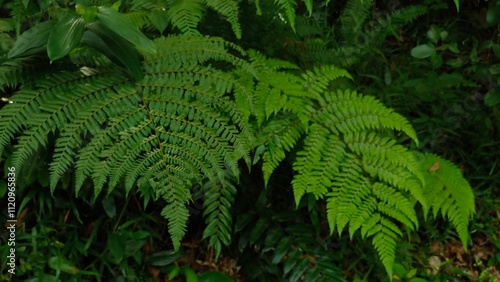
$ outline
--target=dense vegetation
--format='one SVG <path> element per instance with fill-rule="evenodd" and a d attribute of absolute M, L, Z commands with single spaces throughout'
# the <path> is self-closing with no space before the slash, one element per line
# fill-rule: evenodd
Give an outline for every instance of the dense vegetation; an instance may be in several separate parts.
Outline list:
<path fill-rule="evenodd" d="M 3 90 L 0 114 L 0 159 L 3 178 L 0 182 L 0 197 L 8 201 L 11 183 L 16 183 L 16 274 L 9 273 L 6 259 L 11 247 L 2 243 L 2 281 L 434 281 L 498 281 L 500 277 L 500 75 L 500 1 L 447 1 L 291 0 L 258 1 L 236 0 L 24 1 L 0 1 L 0 81 Z M 4 243 L 10 234 L 2 233 Z"/>

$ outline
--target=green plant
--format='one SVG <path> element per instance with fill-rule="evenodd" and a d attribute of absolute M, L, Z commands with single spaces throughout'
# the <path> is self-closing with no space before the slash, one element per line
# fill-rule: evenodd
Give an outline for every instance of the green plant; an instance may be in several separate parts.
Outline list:
<path fill-rule="evenodd" d="M 54 139 L 55 147 L 50 167 L 50 189 L 53 194 L 62 178 L 74 165 L 75 196 L 79 196 L 82 188 L 93 188 L 95 199 L 106 188 L 108 195 L 123 185 L 127 194 L 135 187 L 144 195 L 167 202 L 162 214 L 168 221 L 168 228 L 174 249 L 178 250 L 185 234 L 193 185 L 209 181 L 204 190 L 206 227 L 204 235 L 219 255 L 223 245 L 230 243 L 232 222 L 230 211 L 240 172 L 239 160 L 251 166 L 250 152 L 254 149 L 262 155 L 264 182 L 268 181 L 279 164 L 290 154 L 293 158 L 293 190 L 296 207 L 307 194 L 312 202 L 325 200 L 329 230 L 340 234 L 348 227 L 351 239 L 358 230 L 363 239 L 370 238 L 387 272 L 391 278 L 397 241 L 404 235 L 402 230 L 415 230 L 418 226 L 416 203 L 421 206 L 425 216 L 430 211 L 448 218 L 456 228 L 463 245 L 467 247 L 469 218 L 475 212 L 472 190 L 455 165 L 435 155 L 414 152 L 407 148 L 418 143 L 417 134 L 406 119 L 374 98 L 338 86 L 352 77 L 346 71 L 332 66 L 324 66 L 305 71 L 290 63 L 266 58 L 256 52 L 246 52 L 236 45 L 216 37 L 201 37 L 189 32 L 195 25 L 170 18 L 189 35 L 160 37 L 151 42 L 131 26 L 120 32 L 112 19 L 127 23 L 122 16 L 110 8 L 102 7 L 63 17 L 58 22 L 77 28 L 48 30 L 56 23 L 43 22 L 20 36 L 16 44 L 25 48 L 12 49 L 9 57 L 30 56 L 32 49 L 48 50 L 50 60 L 61 60 L 61 71 L 50 72 L 46 77 L 30 80 L 10 98 L 10 103 L 0 110 L 1 119 L 0 153 L 15 138 L 17 142 L 8 164 L 20 169 L 31 156 Z M 126 67 L 127 71 L 108 63 L 101 66 L 96 59 L 81 66 L 64 59 L 65 55 L 85 42 Z M 9 82 L 9 77 L 20 75 L 5 62 L 5 85 L 24 81 L 18 77 Z M 112 262 L 121 263 L 124 256 L 119 248 L 113 248 Z M 45 37 L 31 45 L 28 41 L 41 28 Z M 297 279 L 307 261 L 303 259 L 292 272 Z M 95 16 L 95 21 L 88 22 L 83 16 Z M 50 44 L 53 37 L 61 39 L 58 44 Z M 69 54 L 74 61 L 82 58 L 76 54 Z M 85 40 L 85 32 L 94 39 Z"/>

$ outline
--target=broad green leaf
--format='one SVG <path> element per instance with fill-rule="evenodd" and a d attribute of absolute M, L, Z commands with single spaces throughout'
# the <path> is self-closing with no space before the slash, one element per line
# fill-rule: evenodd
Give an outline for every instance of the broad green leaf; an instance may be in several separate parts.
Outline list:
<path fill-rule="evenodd" d="M 407 271 L 404 266 L 398 263 L 394 263 L 393 268 L 393 272 L 396 277 L 397 274 L 398 278 L 406 278 L 407 274 Z"/>
<path fill-rule="evenodd" d="M 421 278 L 414 278 L 409 281 L 411 282 L 428 282 L 428 280 Z"/>
<path fill-rule="evenodd" d="M 272 259 L 272 263 L 275 264 L 279 263 L 290 249 L 292 244 L 292 238 L 288 237 L 284 237 L 283 240 L 282 238 L 276 247 L 276 249 L 274 255 Z"/>
<path fill-rule="evenodd" d="M 8 54 L 8 58 L 27 56 L 35 54 L 41 52 L 47 44 L 50 34 L 53 29 L 56 23 L 52 21 L 47 21 L 49 22 L 44 22 L 37 25 L 20 35 L 12 48 Z"/>
<path fill-rule="evenodd" d="M 147 231 L 141 230 L 133 233 L 131 238 L 135 240 L 142 240 L 147 238 L 151 236 L 151 233 Z"/>
<path fill-rule="evenodd" d="M 114 11 L 118 11 L 121 5 L 121 1 L 118 1 L 114 2 L 110 8 L 110 9 Z"/>
<path fill-rule="evenodd" d="M 65 56 L 72 50 L 79 45 L 80 41 L 85 30 L 85 22 L 83 18 L 77 16 L 72 14 L 68 14 L 61 19 L 57 24 L 52 32 L 49 37 L 47 45 L 47 51 L 51 62 L 52 62 Z"/>
<path fill-rule="evenodd" d="M 460 9 L 460 0 L 454 0 L 455 5 L 458 12 Z"/>
<path fill-rule="evenodd" d="M 416 275 L 417 271 L 417 270 L 418 269 L 414 268 L 409 271 L 408 272 L 406 276 L 406 277 L 410 279 L 411 278 Z"/>
<path fill-rule="evenodd" d="M 500 91 L 498 90 L 492 90 L 488 92 L 485 97 L 484 100 L 485 105 L 490 107 L 500 104 Z"/>
<path fill-rule="evenodd" d="M 233 282 L 233 281 L 230 277 L 223 273 L 214 271 L 204 271 L 199 277 L 199 282 Z"/>
<path fill-rule="evenodd" d="M 288 274 L 292 269 L 298 262 L 300 258 L 301 252 L 297 249 L 295 249 L 288 253 L 287 257 L 284 263 L 283 264 L 283 271 L 284 275 Z"/>
<path fill-rule="evenodd" d="M 129 41 L 139 49 L 147 52 L 152 54 L 156 53 L 155 47 L 153 42 L 149 39 L 132 24 L 126 16 L 115 11 L 109 8 L 101 6 L 97 15 L 97 19 L 104 25 L 112 31 L 123 38 Z"/>
<path fill-rule="evenodd" d="M 105 55 L 114 62 L 118 62 L 126 67 L 130 72 L 135 80 L 138 81 L 142 79 L 143 75 L 138 52 L 133 47 L 130 43 L 114 32 L 107 28 L 102 24 L 98 22 L 93 22 L 87 26 L 90 33 L 86 32 L 82 38 L 82 43 L 96 49 Z"/>
<path fill-rule="evenodd" d="M 422 44 L 413 48 L 411 51 L 411 56 L 421 59 L 426 58 L 432 55 L 435 51 L 435 49 L 426 44 Z"/>
<path fill-rule="evenodd" d="M 51 257 L 48 262 L 49 267 L 55 270 L 57 270 L 71 274 L 77 274 L 79 270 L 74 264 L 67 260 L 61 257 Z"/>
<path fill-rule="evenodd" d="M 270 224 L 269 220 L 265 218 L 262 218 L 258 220 L 254 227 L 251 231 L 249 236 L 249 240 L 252 244 L 256 242 L 260 239 L 260 236 L 265 232 L 263 231 L 267 230 Z"/>
<path fill-rule="evenodd" d="M 177 277 L 179 275 L 181 268 L 177 266 L 174 266 L 169 270 L 168 275 L 168 281 L 170 281 Z"/>
<path fill-rule="evenodd" d="M 186 267 L 182 270 L 184 270 L 184 275 L 186 279 L 186 282 L 199 282 L 198 277 L 194 271 L 194 270 L 188 267 Z M 220 281 L 219 279 L 218 281 Z"/>
<path fill-rule="evenodd" d="M 292 272 L 290 276 L 288 281 L 293 282 L 299 281 L 299 280 L 302 276 L 309 266 L 310 261 L 306 258 L 304 258 L 294 267 Z"/>
<path fill-rule="evenodd" d="M 440 29 L 438 27 L 434 26 L 433 26 L 428 30 L 427 34 L 427 38 L 432 41 L 432 42 L 436 44 L 439 40 L 440 39 L 439 36 Z"/>

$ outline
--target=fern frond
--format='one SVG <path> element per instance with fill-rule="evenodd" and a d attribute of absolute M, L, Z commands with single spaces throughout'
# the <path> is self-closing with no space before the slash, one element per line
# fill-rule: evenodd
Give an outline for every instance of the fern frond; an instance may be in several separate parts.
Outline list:
<path fill-rule="evenodd" d="M 424 210 L 425 215 L 431 208 L 435 217 L 439 211 L 442 216 L 449 219 L 455 228 L 465 249 L 467 249 L 467 244 L 469 236 L 468 225 L 470 218 L 475 212 L 474 195 L 469 184 L 462 175 L 459 169 L 451 162 L 433 154 L 427 153 L 419 155 L 426 182 L 424 193 L 429 202 L 429 209 Z"/>
<path fill-rule="evenodd" d="M 146 76 L 139 82 L 134 82 L 124 73 L 116 69 L 102 69 L 85 74 L 79 71 L 69 71 L 58 73 L 36 81 L 33 88 L 27 87 L 12 96 L 12 103 L 1 109 L 0 129 L 7 134 L 0 135 L 0 150 L 4 148 L 15 136 L 20 135 L 13 156 L 13 163 L 19 167 L 41 146 L 46 146 L 48 133 L 55 134 L 55 150 L 50 169 L 51 191 L 55 189 L 62 175 L 76 163 L 75 183 L 77 195 L 88 177 L 93 181 L 95 198 L 106 186 L 109 193 L 124 181 L 127 193 L 136 184 L 141 191 L 150 190 L 158 197 L 164 197 L 168 203 L 162 214 L 169 219 L 169 230 L 175 248 L 179 247 L 181 239 L 185 232 L 188 213 L 186 206 L 191 197 L 190 192 L 192 185 L 208 179 L 215 182 L 224 180 L 227 167 L 236 178 L 239 173 L 238 161 L 243 158 L 250 164 L 249 152 L 253 145 L 254 134 L 247 124 L 248 120 L 237 108 L 232 95 L 234 89 L 243 87 L 231 73 L 211 66 L 207 62 L 219 61 L 229 67 L 252 73 L 252 67 L 242 59 L 230 53 L 228 49 L 236 46 L 216 38 L 202 38 L 171 37 L 155 41 L 159 53 L 147 56 L 143 64 Z M 225 224 L 218 227 L 214 238 L 226 244 L 228 236 L 221 228 L 229 222 L 219 218 Z M 215 216 L 227 216 L 221 207 Z M 224 193 L 224 206 L 228 207 L 228 194 Z"/>
<path fill-rule="evenodd" d="M 80 66 L 91 67 L 102 67 L 111 65 L 111 61 L 107 57 L 102 54 L 91 48 L 85 47 L 81 47 L 73 50 L 69 55 L 71 60 L 73 64 Z"/>
<path fill-rule="evenodd" d="M 167 206 L 162 210 L 161 215 L 165 217 L 168 221 L 168 230 L 175 249 L 177 251 L 180 247 L 180 242 L 186 232 L 187 222 L 189 215 L 189 211 L 186 206 L 185 195 L 178 196 L 174 193 L 167 193 L 164 197 L 167 202 Z M 180 188 L 178 187 L 174 189 L 172 187 L 171 190 L 180 190 Z M 186 187 L 185 189 L 189 191 Z"/>
<path fill-rule="evenodd" d="M 133 11 L 125 14 L 126 18 L 130 21 L 129 22 L 133 24 L 133 26 L 139 29 L 143 28 L 145 25 L 149 23 L 148 13 L 144 11 Z"/>
<path fill-rule="evenodd" d="M 209 238 L 209 245 L 215 249 L 217 258 L 221 253 L 223 245 L 227 246 L 231 242 L 232 228 L 232 223 L 231 206 L 234 200 L 234 196 L 236 193 L 236 188 L 232 182 L 235 181 L 234 176 L 229 175 L 221 182 L 215 182 L 211 181 L 205 184 L 203 188 L 205 191 L 204 213 L 205 221 L 207 225 L 203 234 L 203 239 Z"/>
<path fill-rule="evenodd" d="M 426 14 L 427 10 L 427 7 L 422 5 L 410 5 L 408 6 L 396 11 L 392 14 L 391 14 L 389 19 L 390 23 L 394 25 L 394 28 L 399 28 L 414 21 L 419 17 Z"/>
<path fill-rule="evenodd" d="M 327 105 L 319 109 L 314 115 L 313 119 L 320 123 L 324 124 L 330 128 L 334 134 L 343 134 L 351 132 L 360 132 L 373 129 L 380 129 L 384 128 L 396 130 L 404 132 L 418 144 L 416 133 L 413 128 L 404 117 L 396 113 L 391 109 L 385 107 L 377 100 L 373 97 L 369 96 L 362 96 L 354 91 L 346 90 L 344 92 L 340 91 L 325 95 Z"/>
<path fill-rule="evenodd" d="M 196 36 L 200 35 L 199 30 L 198 32 L 197 27 L 204 13 L 205 9 L 204 5 L 204 0 L 168 0 L 167 4 L 168 6 L 168 16 L 173 26 L 178 28 L 183 34 L 190 36 Z"/>
<path fill-rule="evenodd" d="M 328 195 L 327 202 L 327 216 L 331 232 L 336 228 L 337 228 L 339 235 L 347 224 L 351 221 L 358 206 L 371 205 L 370 201 L 366 201 L 370 195 L 370 191 L 365 179 L 360 161 L 354 154 L 346 154 L 340 166 L 333 169 L 338 170 L 338 173 L 332 173 L 332 180 L 331 191 Z"/>
<path fill-rule="evenodd" d="M 53 191 L 63 173 L 73 164 L 73 160 L 82 143 L 82 137 L 88 133 L 95 135 L 101 130 L 101 126 L 107 119 L 107 118 L 127 109 L 132 105 L 137 105 L 139 98 L 134 88 L 129 85 L 124 85 L 117 89 L 118 94 L 114 91 L 109 91 L 109 87 L 113 87 L 113 81 L 109 80 L 104 82 L 97 79 L 89 79 L 90 84 L 85 88 L 75 89 L 73 93 L 83 93 L 80 97 L 91 96 L 84 98 L 98 101 L 83 109 L 79 109 L 76 116 L 71 123 L 65 126 L 56 142 L 53 160 L 50 166 L 50 182 L 51 190 Z M 57 95 L 55 98 L 60 99 Z M 54 104 L 54 101 L 49 102 Z M 85 102 L 77 101 L 80 103 Z"/>
<path fill-rule="evenodd" d="M 358 38 L 356 38 L 360 33 L 369 14 L 370 9 L 373 1 L 371 0 L 348 0 L 340 18 L 341 26 L 341 33 L 346 43 L 355 44 L 356 46 Z"/>
<path fill-rule="evenodd" d="M 278 6 L 279 10 L 284 11 L 286 18 L 289 22 L 291 27 L 295 32 L 295 16 L 296 18 L 295 9 L 296 1 L 294 0 L 274 0 L 275 5 Z"/>
<path fill-rule="evenodd" d="M 396 144 L 396 141 L 388 138 L 380 138 L 374 133 L 367 134 L 366 132 L 348 134 L 344 135 L 344 140 L 352 151 L 365 157 L 386 161 L 391 163 L 398 167 L 405 168 L 407 169 L 423 183 L 424 183 L 424 177 L 420 169 L 419 164 L 413 153 L 409 152 L 407 149 L 400 145 Z"/>
<path fill-rule="evenodd" d="M 422 188 L 423 182 L 418 178 L 419 177 L 408 170 L 386 161 L 385 159 L 380 159 L 368 157 L 365 156 L 363 160 L 363 168 L 370 176 L 375 178 L 401 190 L 409 193 L 425 208 L 429 207 L 427 199 L 424 195 Z"/>
<path fill-rule="evenodd" d="M 396 242 L 401 233 L 397 227 L 391 222 L 382 218 L 381 217 L 379 227 L 375 230 L 368 231 L 369 233 L 373 233 L 372 243 L 374 247 L 379 255 L 389 277 L 392 277 L 393 270 L 393 266 L 395 258 Z"/>
<path fill-rule="evenodd" d="M 31 98 L 29 102 L 28 109 L 12 112 L 11 108 L 17 109 L 16 104 L 24 100 L 24 95 L 14 95 L 12 98 L 13 104 L 9 104 L 6 108 L 8 115 L 7 120 L 13 121 L 15 126 L 15 120 L 26 119 L 26 114 L 31 113 L 31 118 L 25 123 L 28 129 L 23 136 L 19 139 L 18 150 L 14 151 L 13 160 L 14 166 L 21 166 L 30 154 L 32 154 L 40 145 L 45 146 L 49 132 L 53 132 L 66 126 L 69 119 L 74 118 L 76 114 L 81 110 L 81 105 L 88 101 L 95 98 L 95 88 L 101 87 L 98 80 L 95 87 L 89 87 L 90 91 L 86 91 L 84 87 L 78 87 L 79 83 L 86 83 L 93 82 L 90 78 L 86 78 L 78 72 L 72 73 L 61 73 L 60 75 L 47 78 L 37 85 L 36 92 L 29 92 Z M 7 133 L 12 125 L 6 124 Z M 117 81 L 110 77 L 111 85 Z M 33 116 L 34 106 L 37 110 L 37 114 Z M 66 92 L 66 96 L 61 94 Z"/>
<path fill-rule="evenodd" d="M 288 119 L 274 119 L 261 129 L 263 140 L 258 143 L 266 143 L 266 150 L 263 155 L 263 164 L 262 169 L 264 176 L 264 183 L 267 184 L 273 172 L 284 159 L 287 152 L 289 152 L 295 145 L 306 129 L 301 122 L 297 120 L 286 118 Z"/>
<path fill-rule="evenodd" d="M 12 88 L 30 81 L 37 77 L 37 73 L 33 71 L 36 68 L 32 64 L 37 60 L 32 57 L 25 58 L 17 58 L 12 60 L 4 61 L 0 66 L 0 85 L 7 86 Z"/>
<path fill-rule="evenodd" d="M 238 9 L 239 7 L 238 2 L 233 0 L 205 0 L 206 5 L 220 14 L 227 18 L 228 21 L 231 25 L 233 31 L 238 39 L 240 39 L 242 34 L 241 27 L 239 21 Z"/>
<path fill-rule="evenodd" d="M 326 195 L 332 185 L 331 180 L 342 162 L 345 154 L 345 145 L 335 136 L 330 134 L 329 130 L 315 124 L 310 127 L 304 142 L 304 149 L 297 153 L 297 159 L 294 163 L 293 168 L 299 173 L 292 181 L 294 189 L 295 202 L 298 207 L 300 200 L 305 193 L 312 193 L 318 199 Z"/>

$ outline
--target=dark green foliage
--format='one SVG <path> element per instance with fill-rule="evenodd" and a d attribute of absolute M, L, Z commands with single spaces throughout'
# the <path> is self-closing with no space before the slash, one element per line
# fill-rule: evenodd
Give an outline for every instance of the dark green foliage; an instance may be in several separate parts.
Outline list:
<path fill-rule="evenodd" d="M 110 8 L 92 2 L 76 7 L 77 16 L 70 13 L 61 16 L 54 31 L 46 29 L 55 25 L 55 21 L 42 22 L 21 35 L 0 69 L 2 85 L 12 87 L 20 86 L 0 111 L 0 155 L 8 151 L 8 164 L 20 169 L 44 148 L 52 148 L 49 186 L 52 194 L 69 185 L 60 183 L 71 173 L 75 196 L 80 197 L 92 187 L 94 201 L 105 191 L 107 198 L 122 187 L 128 197 L 132 191 L 140 191 L 146 204 L 150 199 L 164 203 L 161 215 L 168 220 L 168 229 L 174 250 L 179 250 L 187 229 L 194 187 L 201 187 L 205 224 L 202 236 L 220 257 L 224 246 L 230 246 L 234 233 L 239 234 L 238 251 L 264 265 L 251 265 L 252 279 L 264 281 L 272 277 L 293 281 L 344 281 L 330 249 L 325 246 L 318 248 L 317 236 L 329 237 L 348 228 L 350 239 L 370 240 L 391 280 L 398 241 L 418 229 L 420 209 L 426 218 L 431 209 L 435 218 L 438 214 L 452 222 L 465 248 L 469 240 L 468 224 L 475 211 L 473 190 L 454 164 L 435 155 L 414 151 L 419 145 L 416 131 L 406 118 L 371 95 L 363 95 L 353 86 L 360 80 L 336 66 L 368 70 L 370 61 L 363 59 L 376 52 L 388 37 L 398 37 L 398 30 L 428 11 L 425 6 L 409 6 L 393 11 L 380 19 L 378 27 L 367 28 L 365 24 L 372 19 L 373 1 L 348 0 L 338 18 L 339 33 L 328 39 L 315 38 L 325 31 L 313 26 L 322 21 L 295 15 L 302 8 L 294 1 L 275 1 L 271 3 L 280 13 L 277 21 L 297 32 L 291 54 L 307 51 L 297 58 L 298 65 L 282 60 L 270 59 L 253 50 L 247 52 L 237 45 L 217 37 L 202 37 L 199 27 L 208 7 L 227 19 L 237 39 L 244 34 L 240 26 L 237 1 L 124 1 L 122 15 L 119 2 Z M 300 210 L 307 199 L 308 211 L 265 214 L 262 207 L 270 205 L 265 198 L 259 199 L 258 215 L 239 210 L 233 227 L 233 206 L 240 190 L 240 172 L 262 164 L 262 184 L 256 180 L 257 186 L 273 186 L 283 165 L 289 168 L 284 186 L 291 189 L 289 209 L 294 205 Z M 124 235 L 112 233 L 109 238 L 111 264 L 121 264 L 135 252 L 123 252 Z M 47 66 L 43 78 L 33 74 L 30 60 L 46 51 L 56 66 Z M 168 273 L 194 274 L 191 268 L 175 267 Z M 313 1 L 302 1 L 308 15 L 314 15 Z M 393 82 L 387 66 L 384 79 L 387 86 Z M 160 36 L 152 27 L 161 33 L 180 31 L 181 35 Z M 107 215 L 114 214 L 111 202 L 105 200 Z M 311 214 L 311 223 L 304 224 L 300 214 Z M 138 28 L 155 38 L 150 41 Z M 260 3 L 256 0 L 255 7 L 260 12 Z M 323 204 L 324 210 L 312 212 Z M 320 228 L 320 216 L 326 223 Z"/>

